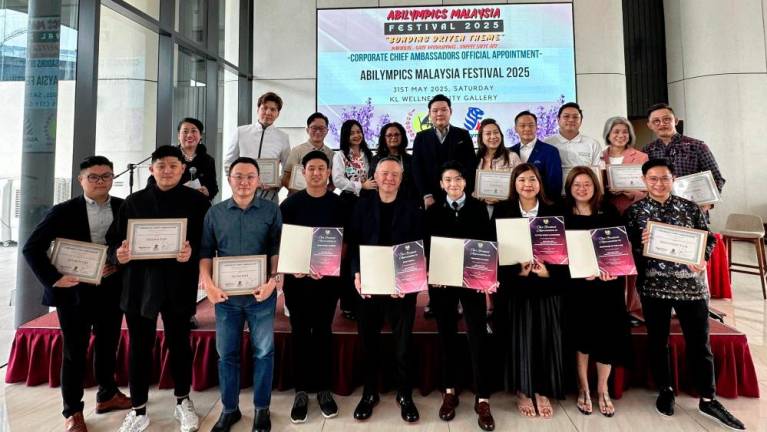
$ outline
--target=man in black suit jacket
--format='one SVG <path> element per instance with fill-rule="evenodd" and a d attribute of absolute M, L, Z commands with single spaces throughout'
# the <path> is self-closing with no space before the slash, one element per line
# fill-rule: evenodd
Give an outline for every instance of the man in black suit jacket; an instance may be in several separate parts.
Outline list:
<path fill-rule="evenodd" d="M 420 416 L 412 398 L 412 386 L 409 373 L 412 329 L 414 321 L 417 292 L 401 296 L 364 296 L 360 304 L 358 325 L 362 343 L 364 371 L 364 384 L 363 395 L 354 412 L 356 420 L 367 420 L 372 414 L 373 408 L 379 401 L 378 390 L 380 333 L 384 318 L 388 319 L 395 342 L 397 401 L 401 408 L 401 417 L 408 422 L 417 422 Z M 418 207 L 417 201 L 411 201 L 399 196 L 398 192 L 404 170 L 398 158 L 388 157 L 378 162 L 374 177 L 378 186 L 376 192 L 360 198 L 355 207 L 350 224 L 349 237 L 352 271 L 355 275 L 355 286 L 359 293 L 361 285 L 359 245 L 391 246 L 423 239 L 423 213 Z"/>
<path fill-rule="evenodd" d="M 413 173 L 415 182 L 426 209 L 437 201 L 442 202 L 444 194 L 440 186 L 440 167 L 447 161 L 458 161 L 464 168 L 463 176 L 466 180 L 466 193 L 470 195 L 474 187 L 474 173 L 477 166 L 477 162 L 472 139 L 467 130 L 449 124 L 452 111 L 450 98 L 438 93 L 429 102 L 429 119 L 433 128 L 417 133 L 413 145 Z"/>
<path fill-rule="evenodd" d="M 106 232 L 116 216 L 123 200 L 109 195 L 113 179 L 113 163 L 103 156 L 90 156 L 81 163 L 78 179 L 85 194 L 54 206 L 37 226 L 24 246 L 23 254 L 33 272 L 44 287 L 42 304 L 56 307 L 63 338 L 63 355 L 61 373 L 61 387 L 67 432 L 85 430 L 83 415 L 83 381 L 86 370 L 86 356 L 92 329 L 94 334 L 95 377 L 99 386 L 96 411 L 100 413 L 118 409 L 127 409 L 131 407 L 131 400 L 118 390 L 114 377 L 117 348 L 123 314 L 119 307 L 121 288 L 120 276 L 114 274 L 118 267 L 109 263 L 105 265 L 100 286 L 79 282 L 76 276 L 62 275 L 51 263 L 46 253 L 52 241 L 59 238 L 102 244 L 106 244 Z"/>

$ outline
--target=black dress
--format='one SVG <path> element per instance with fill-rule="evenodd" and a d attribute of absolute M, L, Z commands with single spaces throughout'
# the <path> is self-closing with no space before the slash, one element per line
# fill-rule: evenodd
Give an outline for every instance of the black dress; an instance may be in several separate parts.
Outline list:
<path fill-rule="evenodd" d="M 520 392 L 531 398 L 536 394 L 564 400 L 564 353 L 562 337 L 562 300 L 560 287 L 567 276 L 567 266 L 546 264 L 551 277 L 541 278 L 531 272 L 528 277 L 519 276 L 521 265 L 499 266 L 500 286 L 494 298 L 494 327 L 499 350 L 506 358 L 507 390 Z M 518 201 L 504 201 L 495 206 L 493 219 L 522 217 Z M 561 216 L 562 212 L 557 206 L 544 204 L 539 201 L 538 216 Z"/>
<path fill-rule="evenodd" d="M 583 279 L 571 279 L 565 295 L 565 316 L 567 325 L 565 335 L 568 352 L 578 351 L 589 355 L 591 359 L 599 363 L 612 365 L 625 363 L 630 349 L 630 329 L 628 315 L 626 311 L 624 294 L 625 278 L 620 276 L 617 280 L 604 282 L 598 279 L 591 281 Z M 574 215 L 571 208 L 565 214 L 566 226 L 568 230 L 586 230 L 619 226 L 624 224 L 617 210 L 608 202 L 596 214 L 587 216 Z"/>

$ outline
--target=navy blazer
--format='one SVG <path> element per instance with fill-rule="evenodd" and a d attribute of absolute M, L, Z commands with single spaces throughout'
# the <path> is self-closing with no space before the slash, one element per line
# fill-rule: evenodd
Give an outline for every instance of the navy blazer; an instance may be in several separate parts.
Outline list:
<path fill-rule="evenodd" d="M 361 196 L 357 202 L 350 223 L 350 230 L 348 238 L 351 258 L 352 274 L 360 271 L 359 250 L 359 245 L 373 245 L 390 246 L 380 244 L 380 200 L 378 192 Z M 391 230 L 392 246 L 395 245 L 424 239 L 423 220 L 423 212 L 418 206 L 418 201 L 406 199 L 398 194 L 394 202 Z"/>
<path fill-rule="evenodd" d="M 450 125 L 447 136 L 441 144 L 434 128 L 419 132 L 416 136 L 413 143 L 413 174 L 416 185 L 421 198 L 429 194 L 433 195 L 434 199 L 439 201 L 444 194 L 440 186 L 440 168 L 445 162 L 456 161 L 462 164 L 464 169 L 463 175 L 466 181 L 466 193 L 470 195 L 474 187 L 474 179 L 477 162 L 473 141 L 468 131 L 462 128 Z"/>
<path fill-rule="evenodd" d="M 557 148 L 540 140 L 537 140 L 527 162 L 535 166 L 539 171 L 542 177 L 544 184 L 544 189 L 547 197 L 552 200 L 557 201 L 561 197 L 563 184 L 561 159 Z M 519 155 L 521 144 L 519 143 L 509 149 Z"/>
<path fill-rule="evenodd" d="M 52 285 L 63 276 L 51 263 L 47 253 L 51 243 L 57 237 L 86 242 L 91 242 L 90 230 L 85 198 L 81 195 L 72 199 L 55 205 L 38 224 L 23 247 L 22 253 L 31 269 L 44 288 L 42 303 L 47 306 L 56 306 L 78 304 L 81 296 L 92 291 L 92 285 L 82 283 L 70 288 L 56 288 Z M 97 290 L 101 292 L 113 291 L 115 298 L 119 299 L 121 283 L 119 275 L 114 274 L 102 280 L 102 285 Z M 121 198 L 111 197 L 111 209 L 115 221 L 123 201 Z"/>

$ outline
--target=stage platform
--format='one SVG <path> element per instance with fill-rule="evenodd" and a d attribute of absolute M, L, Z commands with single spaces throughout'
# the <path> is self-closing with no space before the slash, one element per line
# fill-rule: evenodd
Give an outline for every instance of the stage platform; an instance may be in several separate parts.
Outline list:
<path fill-rule="evenodd" d="M 8 363 L 6 375 L 6 383 L 25 383 L 30 386 L 45 384 L 54 387 L 60 386 L 60 367 L 62 359 L 62 343 L 57 316 L 55 311 L 28 323 L 17 330 Z M 746 336 L 735 329 L 712 319 L 710 323 L 712 350 L 715 356 L 717 395 L 724 397 L 759 397 L 758 382 Z M 362 383 L 361 356 L 356 322 L 344 319 L 337 310 L 333 328 L 333 392 L 340 395 L 349 395 Z M 423 305 L 427 298 L 424 293 L 420 296 L 414 328 L 414 388 L 425 396 L 439 387 L 440 368 L 436 322 L 423 318 Z M 218 385 L 213 306 L 206 299 L 198 305 L 197 314 L 199 328 L 192 331 L 193 373 L 192 387 L 199 391 Z M 632 329 L 633 365 L 617 368 L 611 378 L 611 389 L 615 398 L 620 398 L 623 392 L 631 386 L 646 387 L 652 385 L 646 358 L 646 328 L 640 326 Z M 278 300 L 275 328 L 275 358 L 274 387 L 285 391 L 293 386 L 290 366 L 292 356 L 289 319 L 283 313 L 282 296 Z M 691 383 L 687 380 L 684 343 L 679 324 L 675 319 L 671 327 L 671 363 L 676 379 L 675 388 L 692 393 Z M 162 327 L 160 322 L 154 352 L 154 368 L 151 380 L 162 388 L 172 388 L 172 381 Z M 128 334 L 124 324 L 117 354 L 118 360 L 117 381 L 120 386 L 128 384 Z M 392 363 L 388 357 L 382 360 L 383 369 L 381 379 L 382 392 L 388 390 L 386 383 L 391 383 Z M 471 387 L 468 347 L 460 360 L 466 364 L 459 382 L 465 388 Z M 498 391 L 503 387 L 502 370 L 498 364 L 487 364 L 494 370 Z M 384 336 L 382 354 L 392 356 L 391 338 Z M 243 339 L 243 358 L 251 358 L 246 335 Z M 245 362 L 240 366 L 244 377 L 250 376 L 250 362 Z M 95 383 L 90 369 L 85 384 L 92 387 Z M 243 379 L 243 386 L 249 386 L 249 379 Z M 574 377 L 568 377 L 568 381 L 574 383 Z"/>

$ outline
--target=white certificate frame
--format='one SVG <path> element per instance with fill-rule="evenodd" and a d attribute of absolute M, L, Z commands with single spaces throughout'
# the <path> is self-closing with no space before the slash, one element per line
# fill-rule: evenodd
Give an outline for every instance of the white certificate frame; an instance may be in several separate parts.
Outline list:
<path fill-rule="evenodd" d="M 305 177 L 303 173 L 303 165 L 297 164 L 293 166 L 291 173 L 289 185 L 289 189 L 297 191 L 304 190 L 307 186 Z"/>
<path fill-rule="evenodd" d="M 259 167 L 259 182 L 261 186 L 274 187 L 281 186 L 281 178 L 279 170 L 280 159 L 269 159 L 265 158 L 263 159 L 257 159 L 256 161 Z"/>
<path fill-rule="evenodd" d="M 633 164 L 611 164 L 606 166 L 608 187 L 611 190 L 642 191 L 647 191 L 646 186 L 641 178 L 642 176 L 641 165 Z M 628 172 L 632 175 L 635 175 L 637 170 L 639 171 L 640 179 L 639 183 L 635 185 L 621 183 L 620 180 L 625 180 L 628 176 L 625 175 L 621 176 L 622 173 Z"/>
<path fill-rule="evenodd" d="M 156 219 L 129 219 L 127 225 L 127 240 L 130 246 L 131 260 L 138 260 L 161 259 L 176 258 L 178 254 L 183 248 L 184 243 L 186 239 L 187 223 L 187 218 L 158 218 Z M 177 226 L 177 228 L 176 250 L 160 250 L 156 252 L 152 251 L 146 252 L 137 251 L 135 239 L 137 230 L 152 228 L 154 226 Z"/>
<path fill-rule="evenodd" d="M 396 283 L 394 256 L 394 252 L 392 246 L 372 246 L 360 245 L 360 264 L 361 286 L 360 293 L 364 295 L 394 295 L 398 294 Z"/>
<path fill-rule="evenodd" d="M 509 199 L 511 188 L 511 171 L 487 170 L 477 169 L 475 176 L 475 191 L 478 198 L 505 200 Z M 491 185 L 483 187 L 483 179 L 490 179 Z M 499 191 L 492 186 L 499 186 L 504 184 Z"/>
<path fill-rule="evenodd" d="M 267 259 L 266 255 L 249 255 L 247 256 L 239 256 L 217 257 L 213 257 L 213 278 L 214 284 L 228 295 L 251 295 L 256 288 L 266 282 L 267 264 Z M 230 283 L 226 283 L 222 281 L 222 277 L 227 267 L 242 267 L 257 264 L 260 270 L 256 276 L 256 282 L 253 284 L 245 284 L 248 286 L 229 288 Z M 247 275 L 252 274 L 248 271 Z"/>
<path fill-rule="evenodd" d="M 590 230 L 566 230 L 565 233 L 568 251 L 568 264 L 571 278 L 578 278 L 599 277 L 600 273 L 599 264 L 595 253 Z"/>
<path fill-rule="evenodd" d="M 505 218 L 501 219 L 496 219 L 496 228 L 498 245 L 499 263 L 500 266 L 524 263 L 533 261 L 533 254 L 532 241 L 529 220 L 528 218 Z"/>
<path fill-rule="evenodd" d="M 106 262 L 108 246 L 104 245 L 61 238 L 55 238 L 50 260 L 52 264 L 61 274 L 65 275 L 76 276 L 80 282 L 96 285 L 100 285 L 103 275 L 103 269 Z M 78 265 L 71 269 L 68 263 L 65 262 L 71 254 L 79 254 L 78 258 L 82 260 L 86 259 L 82 254 L 83 252 L 88 253 L 96 253 L 98 257 L 96 261 L 97 266 L 94 272 L 87 273 L 77 272 Z"/>
<path fill-rule="evenodd" d="M 709 169 L 702 172 L 680 177 L 674 179 L 674 183 L 672 189 L 673 194 L 694 202 L 699 205 L 704 205 L 713 204 L 719 202 L 721 198 L 712 173 Z M 694 195 L 687 193 L 689 186 L 694 183 L 703 187 L 703 198 L 698 198 Z"/>
<path fill-rule="evenodd" d="M 432 285 L 441 285 L 455 287 L 463 287 L 464 265 L 464 239 L 460 239 L 432 236 L 431 240 L 429 256 L 428 283 Z"/>
<path fill-rule="evenodd" d="M 649 239 L 645 244 L 643 250 L 643 255 L 647 257 L 668 261 L 680 264 L 701 265 L 705 264 L 705 254 L 707 243 L 708 232 L 706 231 L 653 221 L 649 221 L 646 228 L 649 234 Z M 667 254 L 658 249 L 659 244 L 663 242 L 663 238 L 674 234 L 677 238 L 686 236 L 689 240 L 694 251 L 695 255 L 695 259 L 686 259 L 680 256 L 673 247 Z"/>
<path fill-rule="evenodd" d="M 604 182 L 603 178 L 602 169 L 600 166 L 586 166 L 592 170 L 597 178 L 598 186 L 603 193 L 604 191 Z M 569 173 L 576 166 L 562 166 L 562 186 L 561 195 L 564 196 L 566 195 L 565 189 L 566 185 L 566 180 Z"/>
<path fill-rule="evenodd" d="M 310 269 L 312 245 L 313 231 L 312 227 L 288 224 L 283 224 L 281 233 L 279 258 L 277 271 L 280 273 L 293 274 L 310 274 Z"/>

